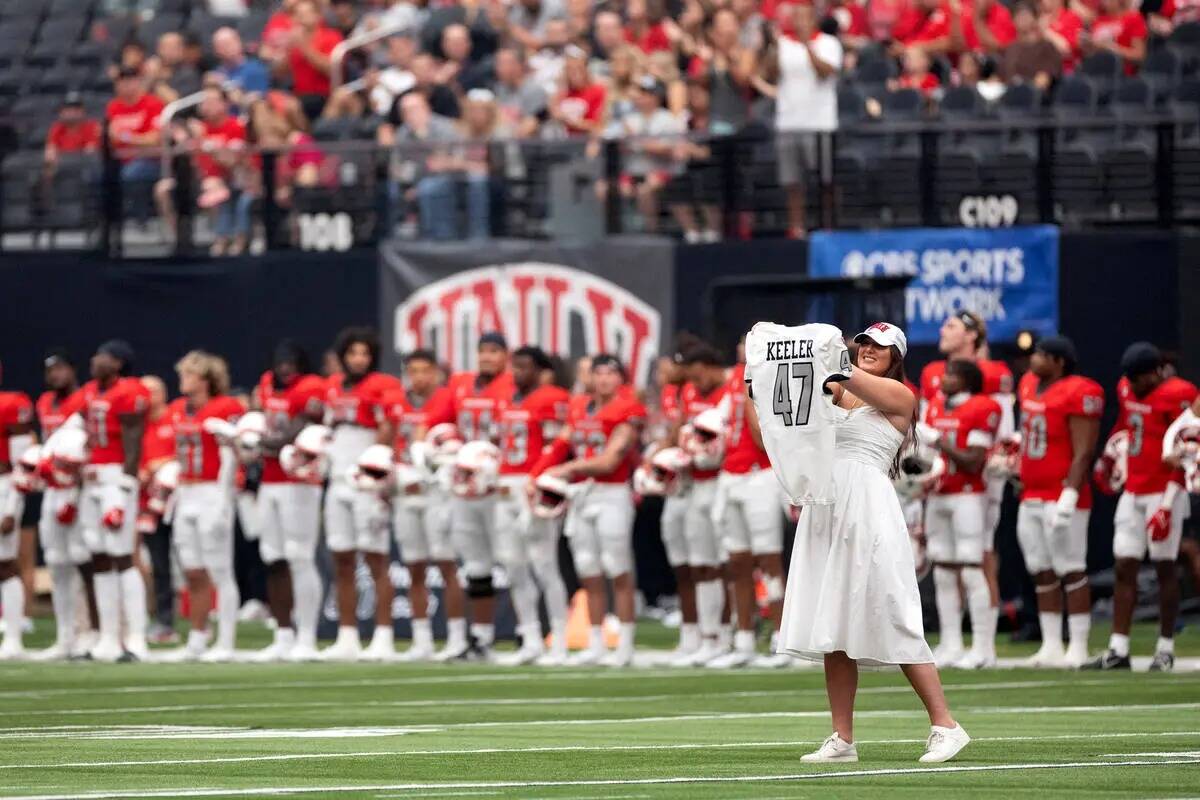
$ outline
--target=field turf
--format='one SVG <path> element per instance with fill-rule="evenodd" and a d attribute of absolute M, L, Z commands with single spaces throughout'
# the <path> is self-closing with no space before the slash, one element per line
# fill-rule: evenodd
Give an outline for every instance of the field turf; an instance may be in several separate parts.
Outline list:
<path fill-rule="evenodd" d="M 851 765 L 802 765 L 797 758 L 829 733 L 821 673 L 817 670 L 715 672 L 708 670 L 505 669 L 489 665 L 201 665 L 0 663 L 0 795 L 28 797 L 223 797 L 227 796 L 553 798 L 921 798 L 930 797 L 1180 797 L 1200 795 L 1200 672 L 1161 675 L 1012 670 L 943 673 L 953 710 L 975 740 L 959 759 L 946 765 L 918 765 L 927 729 L 923 711 L 898 672 L 863 673 L 856 733 L 861 761 Z M 1200 656 L 1200 637 L 1190 628 L 1179 637 L 1180 655 Z M 1138 627 L 1134 648 L 1147 654 L 1155 635 L 1149 627 Z M 669 637 L 664 630 L 646 627 L 643 644 L 663 646 Z M 247 629 L 242 648 L 264 643 L 263 629 Z M 1005 655 L 1032 653 L 1033 645 L 1007 646 Z M 1099 650 L 1108 631 L 1096 630 L 1093 643 Z M 43 630 L 30 644 L 46 644 Z"/>

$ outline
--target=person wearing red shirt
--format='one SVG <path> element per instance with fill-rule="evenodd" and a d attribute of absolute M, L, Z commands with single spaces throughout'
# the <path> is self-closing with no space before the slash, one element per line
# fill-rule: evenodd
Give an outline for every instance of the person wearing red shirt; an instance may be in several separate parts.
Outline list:
<path fill-rule="evenodd" d="M 155 473 L 159 468 L 176 459 L 175 431 L 168 413 L 167 388 L 161 379 L 153 375 L 142 376 L 141 382 L 147 393 L 148 402 L 139 471 L 140 490 L 138 532 L 150 555 L 150 583 L 153 593 L 153 619 L 148 627 L 147 638 L 150 643 L 175 644 L 180 640 L 174 628 L 175 589 L 172 572 L 173 540 L 171 521 L 163 519 L 163 512 L 151 510 L 150 503 Z"/>
<path fill-rule="evenodd" d="M 486 657 L 494 641 L 496 606 L 496 592 L 491 579 L 493 568 L 500 560 L 514 555 L 514 551 L 501 539 L 497 524 L 497 492 L 489 492 L 486 496 L 452 497 L 450 501 L 451 535 L 467 576 L 471 619 L 470 631 L 474 649 Z M 444 400 L 428 412 L 428 424 L 455 423 L 464 442 L 493 441 L 498 411 L 502 404 L 512 399 L 514 390 L 513 377 L 509 368 L 509 351 L 504 335 L 493 330 L 480 336 L 477 347 L 478 372 L 457 373 L 451 377 Z M 527 566 L 514 563 L 510 576 L 510 593 L 515 596 L 528 589 L 529 572 Z M 466 657 L 468 650 L 455 654 L 447 648 L 442 655 L 447 658 Z"/>
<path fill-rule="evenodd" d="M 258 493 L 257 514 L 260 531 L 259 550 L 267 570 L 267 597 L 277 625 L 274 642 L 256 656 L 260 661 L 317 659 L 316 635 L 322 597 L 321 583 L 315 562 L 320 526 L 321 484 L 293 476 L 284 470 L 279 458 L 282 447 L 292 442 L 305 426 L 322 421 L 327 383 L 310 372 L 307 354 L 295 343 L 286 339 L 276 347 L 272 369 L 262 375 L 254 393 L 253 405 L 265 415 L 267 432 L 262 444 L 262 476 Z"/>
<path fill-rule="evenodd" d="M 734 586 L 737 627 L 732 651 L 708 663 L 713 668 L 744 666 L 782 667 L 790 663 L 790 655 L 777 653 L 773 642 L 770 655 L 755 660 L 754 614 L 758 606 L 755 591 L 754 568 L 758 568 L 765 584 L 773 631 L 773 639 L 777 639 L 783 597 L 782 564 L 783 530 L 779 486 L 762 443 L 756 409 L 746 394 L 744 344 L 738 347 L 743 356 L 729 374 L 720 408 L 726 421 L 725 455 L 717 482 L 716 507 L 723 512 L 718 520 Z"/>
<path fill-rule="evenodd" d="M 587 54 L 581 48 L 571 45 L 566 48 L 562 76 L 562 87 L 548 105 L 548 112 L 551 118 L 560 123 L 569 135 L 594 134 L 600 131 L 604 123 L 606 89 L 604 84 L 593 80 L 589 70 Z"/>
<path fill-rule="evenodd" d="M 238 187 L 238 170 L 246 164 L 245 150 L 247 139 L 246 129 L 240 120 L 229 113 L 229 104 L 224 91 L 219 88 L 209 88 L 200 107 L 200 120 L 194 132 L 199 150 L 194 161 L 201 178 L 201 192 L 196 203 L 203 210 L 215 210 L 214 231 L 216 238 L 212 246 L 212 255 L 238 255 L 245 247 L 250 233 L 250 214 L 253 198 Z"/>
<path fill-rule="evenodd" d="M 298 97 L 307 116 L 312 119 L 319 117 L 331 90 L 330 78 L 332 67 L 330 55 L 343 38 L 337 30 L 325 26 L 319 4 L 314 0 L 299 0 L 292 8 L 293 25 L 288 34 L 288 61 L 292 77 L 292 91 Z"/>
<path fill-rule="evenodd" d="M 120 177 L 124 184 L 138 186 L 152 185 L 160 177 L 161 161 L 156 155 L 148 156 L 134 152 L 131 148 L 157 147 L 161 142 L 160 115 L 165 105 L 159 98 L 145 92 L 142 78 L 136 70 L 123 67 L 116 79 L 116 96 L 108 104 L 106 110 L 109 140 L 117 158 L 122 161 Z M 133 192 L 133 198 L 138 216 L 144 220 L 150 214 L 141 192 Z"/>
<path fill-rule="evenodd" d="M 89 446 L 89 463 L 85 470 L 79 517 L 84 539 L 95 564 L 94 584 L 99 621 L 99 640 L 90 655 L 98 661 L 115 661 L 127 653 L 138 659 L 146 657 L 146 585 L 134 561 L 139 490 L 138 476 L 148 403 L 147 391 L 138 379 L 130 377 L 135 351 L 124 340 L 111 340 L 101 345 L 90 362 L 93 380 L 81 387 L 83 411 Z M 122 628 L 126 635 L 122 644 Z"/>
<path fill-rule="evenodd" d="M 889 89 L 894 91 L 900 89 L 911 88 L 919 91 L 927 97 L 941 85 L 937 76 L 930 72 L 931 64 L 930 56 L 921 48 L 911 48 L 905 51 L 903 59 L 903 72 L 898 78 L 889 82 Z"/>
<path fill-rule="evenodd" d="M 987 494 L 983 472 L 989 448 L 993 447 L 1002 416 L 999 404 L 984 393 L 984 377 L 979 365 L 971 359 L 957 359 L 946 362 L 941 392 L 928 407 L 918 434 L 925 445 L 937 451 L 946 468 L 934 487 L 926 507 L 925 522 L 929 558 L 934 564 L 933 570 L 941 637 L 933 658 L 939 666 L 956 666 L 972 669 L 996 664 L 994 643 L 996 618 L 982 564 L 986 541 L 992 532 L 987 529 Z M 959 591 L 959 579 L 965 587 L 974 639 L 970 653 L 964 653 L 962 639 L 962 604 Z"/>
<path fill-rule="evenodd" d="M 94 153 L 100 149 L 101 129 L 98 121 L 87 117 L 79 92 L 69 92 L 66 97 L 57 117 L 47 133 L 43 154 L 44 165 L 52 172 L 62 154 L 81 153 L 81 152 Z"/>
<path fill-rule="evenodd" d="M 1120 408 L 1117 429 L 1128 431 L 1127 478 L 1115 514 L 1113 548 L 1116 580 L 1114 590 L 1113 626 L 1107 651 L 1085 666 L 1094 669 L 1130 669 L 1129 637 L 1137 594 L 1138 571 L 1147 551 L 1158 576 L 1160 633 L 1150 671 L 1171 671 L 1174 665 L 1174 636 L 1180 601 L 1179 579 L 1176 566 L 1184 522 L 1190 513 L 1190 503 L 1178 465 L 1164 460 L 1163 443 L 1168 427 L 1195 402 L 1200 393 L 1195 385 L 1178 377 L 1164 377 L 1162 356 L 1157 347 L 1147 342 L 1137 342 L 1129 346 L 1120 360 L 1123 376 L 1117 391 Z"/>
<path fill-rule="evenodd" d="M 1037 667 L 1082 666 L 1087 659 L 1087 639 L 1090 629 L 1090 594 L 1087 576 L 1087 531 L 1092 501 L 1087 469 L 1099 435 L 1099 420 L 1104 404 L 1104 390 L 1093 380 L 1074 374 L 1077 358 L 1074 344 L 1064 336 L 1050 336 L 1038 341 L 1030 360 L 1030 371 L 1022 377 L 1018 390 L 1022 429 L 1021 454 L 1019 473 L 1022 488 L 1017 523 L 1017 536 L 1027 569 L 1035 581 L 1042 646 L 1025 664 Z M 1064 594 L 1067 610 L 1069 645 L 1065 652 L 1061 636 Z"/>
<path fill-rule="evenodd" d="M 393 503 L 393 530 L 401 558 L 409 574 L 408 596 L 411 612 L 412 645 L 400 658 L 410 661 L 435 659 L 426 574 L 430 563 L 440 571 L 444 588 L 443 601 L 447 623 L 446 654 L 457 655 L 467 650 L 466 597 L 459 580 L 457 563 L 450 537 L 449 501 L 446 494 L 432 477 L 432 465 L 421 455 L 419 433 L 430 429 L 428 410 L 449 405 L 448 388 L 439 385 L 440 373 L 436 357 L 431 351 L 419 350 L 408 354 L 405 360 L 406 388 L 395 389 L 385 395 L 382 401 L 385 413 L 395 433 L 395 457 L 404 469 L 422 471 L 417 480 L 399 487 L 401 494 Z"/>
<path fill-rule="evenodd" d="M 1080 36 L 1083 30 L 1083 21 L 1073 10 L 1066 5 L 1065 0 L 1040 0 L 1040 15 L 1039 23 L 1047 40 L 1051 42 L 1063 58 L 1063 72 L 1067 74 L 1073 72 L 1081 57 Z"/>
<path fill-rule="evenodd" d="M 949 52 L 953 49 L 951 39 L 951 17 L 955 16 L 943 0 L 916 0 L 901 13 L 892 30 L 893 52 L 898 55 L 901 51 L 911 48 L 918 48 L 932 55 Z"/>
<path fill-rule="evenodd" d="M 168 418 L 174 431 L 175 456 L 180 466 L 179 484 L 174 493 L 173 537 L 176 553 L 189 588 L 191 629 L 180 655 L 184 660 L 227 661 L 233 657 L 240 597 L 233 569 L 233 480 L 236 469 L 228 437 L 219 438 L 213 427 L 229 428 L 246 410 L 241 402 L 227 394 L 231 385 L 225 359 L 196 349 L 186 354 L 176 365 L 181 396 L 168 406 Z M 209 648 L 208 619 L 215 587 L 218 601 L 218 633 L 215 645 Z"/>
<path fill-rule="evenodd" d="M 498 661 L 504 665 L 519 665 L 537 662 L 548 666 L 564 665 L 567 658 L 567 623 L 568 599 L 558 566 L 558 526 L 556 521 L 533 517 L 530 513 L 526 491 L 530 472 L 548 443 L 555 439 L 566 420 L 570 395 L 566 390 L 543 381 L 543 374 L 553 373 L 553 365 L 548 355 L 538 347 L 526 346 L 515 351 L 512 358 L 513 395 L 499 404 L 496 419 L 497 442 L 501 452 L 500 493 L 496 508 L 500 561 L 536 575 L 537 581 L 525 578 L 514 584 L 512 595 L 521 645 L 517 652 Z M 538 608 L 538 582 L 545 601 L 551 636 L 551 650 L 545 654 Z"/>
<path fill-rule="evenodd" d="M 34 409 L 29 397 L 22 392 L 0 391 L 0 601 L 3 605 L 3 642 L 0 646 L 0 659 L 18 657 L 24 653 L 23 632 L 25 613 L 25 586 L 20 573 L 18 558 L 21 543 L 20 522 L 24 509 L 24 497 L 14 484 L 13 467 L 34 441 L 33 435 Z"/>
<path fill-rule="evenodd" d="M 321 654 L 327 660 L 389 660 L 395 656 L 391 609 L 394 590 L 388 573 L 390 536 L 387 526 L 390 510 L 377 492 L 357 490 L 350 477 L 364 451 L 373 444 L 392 444 L 394 436 L 382 403 L 384 395 L 401 387 L 399 380 L 376 370 L 380 346 L 376 332 L 371 328 L 352 327 L 340 332 L 334 348 L 340 371 L 329 378 L 325 397 L 326 423 L 334 430 L 328 452 L 330 467 L 328 487 L 324 498 L 323 513 L 326 542 L 332 554 L 339 620 L 336 642 Z M 370 645 L 363 651 L 358 633 L 356 571 L 359 553 L 370 571 L 375 593 L 375 628 Z"/>
<path fill-rule="evenodd" d="M 1145 19 L 1139 11 L 1130 7 L 1129 0 L 1101 0 L 1099 15 L 1093 20 L 1088 34 L 1081 39 L 1081 47 L 1085 55 L 1102 50 L 1107 50 L 1123 58 L 1125 75 L 1134 75 L 1145 57 L 1148 33 Z"/>
<path fill-rule="evenodd" d="M 960 0 L 952 0 L 951 7 L 962 5 L 957 12 L 959 17 L 962 43 L 958 49 L 996 54 L 1010 45 L 1016 38 L 1016 29 L 1009 9 L 998 0 L 975 0 L 964 3 Z"/>
<path fill-rule="evenodd" d="M 687 500 L 688 506 L 684 522 L 688 564 L 695 587 L 698 627 L 701 640 L 699 649 L 689 655 L 680 655 L 671 663 L 682 666 L 705 664 L 728 652 L 730 644 L 729 628 L 722 623 L 726 610 L 722 565 L 724 560 L 720 539 L 713 517 L 720 463 L 694 466 L 690 469 L 691 487 Z M 695 437 L 684 434 L 684 426 L 694 422 L 703 411 L 716 408 L 725 396 L 726 377 L 719 353 L 711 345 L 700 343 L 684 353 L 684 366 L 688 381 L 681 387 L 679 423 L 671 434 L 672 441 L 696 458 L 705 458 L 705 454 L 692 452 Z"/>
<path fill-rule="evenodd" d="M 625 7 L 625 39 L 647 54 L 659 51 L 671 51 L 672 45 L 662 21 L 652 21 L 649 16 L 647 0 L 628 0 Z"/>
<path fill-rule="evenodd" d="M 591 479 L 592 484 L 572 500 L 564 526 L 581 585 L 587 593 L 590 628 L 588 648 L 576 656 L 577 664 L 599 663 L 618 667 L 631 665 L 634 653 L 635 615 L 635 583 L 632 558 L 632 533 L 635 507 L 629 482 L 637 455 L 637 444 L 647 411 L 628 388 L 624 366 L 611 354 L 598 354 L 592 359 L 592 394 L 572 397 L 567 424 L 531 470 L 531 480 L 545 473 L 573 482 Z M 613 609 L 621 624 L 617 648 L 609 653 L 604 642 L 603 621 L 609 605 L 605 578 L 611 580 Z"/>

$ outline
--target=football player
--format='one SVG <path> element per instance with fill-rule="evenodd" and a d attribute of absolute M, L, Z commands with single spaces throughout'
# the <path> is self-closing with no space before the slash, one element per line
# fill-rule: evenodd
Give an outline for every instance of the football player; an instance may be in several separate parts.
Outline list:
<path fill-rule="evenodd" d="M 995 665 L 995 633 L 996 615 L 982 566 L 985 539 L 989 537 L 986 514 L 987 499 L 983 471 L 1000 423 L 1000 405 L 983 393 L 983 374 L 976 362 L 965 359 L 948 360 L 941 382 L 941 391 L 927 405 L 924 423 L 917 428 L 924 445 L 936 449 L 946 466 L 925 506 L 925 530 L 929 555 L 934 564 L 934 579 L 941 637 L 934 655 L 936 664 L 971 669 Z M 959 579 L 965 588 L 972 628 L 972 649 L 964 654 L 962 642 L 962 604 L 959 589 Z"/>
<path fill-rule="evenodd" d="M 396 378 L 376 371 L 380 347 L 375 331 L 365 328 L 348 328 L 340 334 L 334 347 L 341 370 L 329 378 L 325 400 L 326 422 L 334 431 L 329 450 L 330 478 L 324 501 L 324 521 L 327 544 L 332 555 L 340 625 L 335 643 L 321 654 L 328 660 L 353 661 L 361 655 L 368 660 L 387 660 L 395 656 L 391 613 L 394 590 L 388 573 L 390 540 L 389 526 L 390 508 L 376 492 L 356 490 L 348 478 L 360 455 L 373 444 L 393 444 L 391 428 L 384 415 L 383 395 L 402 386 Z M 376 623 L 371 642 L 366 651 L 361 650 L 356 613 L 357 603 L 356 570 L 359 552 L 363 557 L 375 587 Z"/>
<path fill-rule="evenodd" d="M 624 367 L 615 356 L 603 354 L 594 357 L 591 366 L 593 394 L 572 397 L 566 427 L 541 456 L 530 475 L 534 479 L 544 472 L 571 482 L 588 481 L 572 499 L 564 529 L 574 558 L 576 572 L 587 595 L 590 627 L 589 647 L 575 658 L 578 664 L 602 663 L 609 666 L 626 666 L 632 663 L 634 652 L 635 616 L 632 558 L 633 498 L 629 483 L 637 457 L 637 442 L 647 413 L 632 391 L 628 391 Z M 621 625 L 616 651 L 607 653 L 602 625 L 608 607 L 605 579 L 611 579 L 613 607 Z"/>
<path fill-rule="evenodd" d="M 1115 574 L 1113 628 L 1107 651 L 1085 665 L 1091 669 L 1129 669 L 1129 636 L 1137 592 L 1137 573 L 1148 550 L 1157 574 L 1159 587 L 1160 631 L 1150 671 L 1170 671 L 1174 665 L 1174 631 L 1180 603 L 1179 579 L 1176 565 L 1184 522 L 1191 509 L 1179 465 L 1163 462 L 1163 440 L 1168 427 L 1197 400 L 1198 387 L 1178 377 L 1164 377 L 1162 356 L 1157 347 L 1147 342 L 1137 342 L 1128 347 L 1121 359 L 1123 377 L 1118 386 L 1119 415 L 1117 428 L 1128 431 L 1127 479 L 1114 518 L 1114 540 Z"/>
<path fill-rule="evenodd" d="M 988 395 L 1000 405 L 1002 416 L 996 436 L 997 440 L 1009 437 L 1015 432 L 1014 399 L 1014 382 L 1010 368 L 1003 362 L 987 358 L 987 326 L 983 317 L 972 311 L 964 310 L 948 317 L 941 327 L 939 334 L 939 352 L 948 359 L 965 359 L 975 361 L 983 372 L 984 386 L 983 393 Z M 986 512 L 983 569 L 988 585 L 992 608 L 999 609 L 998 567 L 995 556 L 994 538 L 999 522 L 1005 482 L 1003 477 L 986 479 L 988 497 Z M 921 412 L 939 394 L 943 394 L 941 384 L 947 361 L 930 362 L 921 373 L 920 390 Z"/>
<path fill-rule="evenodd" d="M 684 523 L 688 567 L 694 584 L 700 645 L 694 652 L 676 657 L 671 663 L 680 666 L 701 665 L 727 652 L 730 647 L 730 634 L 722 619 L 726 613 L 725 586 L 722 573 L 723 549 L 713 516 L 722 456 L 711 449 L 724 442 L 712 439 L 711 433 L 695 430 L 697 418 L 705 411 L 716 408 L 725 396 L 727 386 L 725 370 L 716 349 L 702 342 L 684 352 L 683 361 L 688 380 L 680 389 L 680 424 L 673 433 L 674 440 L 692 456 L 691 483 Z"/>
<path fill-rule="evenodd" d="M 56 643 L 40 655 L 47 659 L 67 658 L 74 654 L 76 645 L 76 602 L 79 592 L 77 573 L 83 578 L 92 624 L 96 625 L 92 584 L 91 557 L 83 540 L 78 524 L 79 486 L 59 487 L 47 484 L 43 493 L 38 529 L 45 562 L 51 578 L 51 597 L 56 623 Z M 64 349 L 51 349 L 44 357 L 44 377 L 46 389 L 38 398 L 35 405 L 42 440 L 45 444 L 65 421 L 82 409 L 82 398 L 78 390 L 76 371 Z"/>
<path fill-rule="evenodd" d="M 449 499 L 434 478 L 435 466 L 415 435 L 430 428 L 427 410 L 449 404 L 448 389 L 440 385 L 441 374 L 434 353 L 418 349 L 405 358 L 406 389 L 395 389 L 384 396 L 383 404 L 395 434 L 395 458 L 401 466 L 397 474 L 412 473 L 414 480 L 399 480 L 398 495 L 393 504 L 393 528 L 401 558 L 410 575 L 408 594 L 411 612 L 412 645 L 402 656 L 405 660 L 426 660 L 434 657 L 432 625 L 429 616 L 429 593 L 425 576 L 431 564 L 439 570 L 444 588 L 443 600 L 447 623 L 447 642 L 441 655 L 448 659 L 460 657 L 469 649 L 466 622 L 466 597 L 459 580 L 458 569 L 450 539 Z"/>
<path fill-rule="evenodd" d="M 189 660 L 226 661 L 233 658 L 240 598 L 233 568 L 234 478 L 236 466 L 232 449 L 233 424 L 247 410 L 238 399 L 229 396 L 230 380 L 225 359 L 196 349 L 186 354 L 176 365 L 181 396 L 170 404 L 168 414 L 175 435 L 176 457 L 180 465 L 179 486 L 175 489 L 172 533 L 176 554 L 189 588 L 191 628 L 182 655 Z M 206 651 L 209 644 L 208 620 L 214 587 L 217 593 L 218 635 L 214 646 Z"/>
<path fill-rule="evenodd" d="M 492 573 L 497 557 L 504 552 L 496 538 L 496 496 L 492 493 L 478 497 L 453 496 L 450 501 L 451 537 L 467 576 L 467 592 L 471 613 L 471 634 L 476 655 L 488 657 L 494 639 L 496 604 Z M 477 349 L 478 371 L 451 375 L 445 401 L 429 412 L 429 424 L 455 423 L 464 442 L 492 442 L 499 404 L 511 399 L 514 390 L 507 343 L 500 332 L 486 332 L 479 338 Z M 510 588 L 524 577 L 520 569 L 510 575 Z"/>
<path fill-rule="evenodd" d="M 13 658 L 24 654 L 23 633 L 25 610 L 25 591 L 18 563 L 21 536 L 19 529 L 24 507 L 24 497 L 14 484 L 13 477 L 14 466 L 33 443 L 33 405 L 28 396 L 21 392 L 5 391 L 0 393 L 0 601 L 3 605 L 4 638 L 0 648 L 0 658 Z"/>
<path fill-rule="evenodd" d="M 129 343 L 115 338 L 99 346 L 91 361 L 92 380 L 82 387 L 83 412 L 88 436 L 89 458 L 81 500 L 80 526 L 95 566 L 94 586 L 99 620 L 100 638 L 91 655 L 95 660 L 114 661 L 127 654 L 143 659 L 147 652 L 145 636 L 147 617 L 145 580 L 134 562 L 139 486 L 137 477 L 149 397 L 140 380 L 130 377 L 135 353 Z M 122 626 L 126 634 L 122 648 Z"/>
<path fill-rule="evenodd" d="M 168 407 L 166 384 L 155 375 L 145 375 L 140 379 L 149 396 L 139 472 L 140 486 L 138 535 L 145 543 L 151 559 L 151 581 L 154 597 L 154 620 L 149 627 L 147 637 L 151 643 L 165 644 L 177 642 L 179 638 L 174 629 L 175 593 L 172 572 L 172 525 L 166 511 L 165 496 L 170 492 L 160 491 L 156 476 L 160 468 L 178 460 L 175 433 Z M 135 564 L 139 549 L 135 549 Z"/>
<path fill-rule="evenodd" d="M 1020 474 L 1022 490 L 1017 522 L 1017 535 L 1027 569 L 1035 581 L 1042 646 L 1026 663 L 1030 666 L 1082 666 L 1087 659 L 1087 640 L 1090 629 L 1090 592 L 1086 570 L 1087 532 L 1092 502 L 1088 471 L 1097 440 L 1104 401 L 1104 391 L 1096 382 L 1076 374 L 1077 355 L 1073 343 L 1064 336 L 1048 336 L 1037 343 L 1030 359 L 1030 371 L 1022 377 L 1018 390 L 1022 431 Z M 1063 596 L 1065 596 L 1070 644 L 1064 653 L 1062 639 Z"/>
<path fill-rule="evenodd" d="M 543 383 L 542 375 L 553 366 L 547 354 L 538 347 L 525 346 L 515 351 L 512 358 L 513 396 L 499 404 L 497 410 L 497 433 L 501 453 L 500 476 L 500 497 L 497 503 L 497 542 L 502 549 L 515 551 L 496 554 L 505 566 L 526 573 L 524 579 L 513 581 L 512 596 L 518 622 L 521 645 L 518 652 L 500 662 L 509 665 L 530 664 L 543 656 L 543 640 L 538 608 L 538 582 L 544 596 L 551 633 L 551 651 L 543 665 L 558 665 L 566 662 L 567 596 L 558 566 L 558 526 L 554 520 L 534 518 L 530 512 L 526 490 L 531 469 L 540 457 L 546 445 L 558 435 L 566 419 L 570 394 L 559 386 Z M 537 583 L 530 578 L 536 573 Z"/>
<path fill-rule="evenodd" d="M 308 424 L 322 421 L 326 383 L 318 376 L 310 373 L 307 355 L 296 343 L 286 339 L 276 347 L 272 369 L 263 374 L 254 392 L 254 405 L 265 415 L 267 432 L 262 441 L 263 469 L 257 498 L 260 554 L 267 569 L 267 600 L 277 624 L 273 643 L 257 655 L 258 660 L 311 660 L 317 658 L 316 635 L 323 590 L 314 559 L 319 535 L 321 484 L 303 480 L 286 472 L 280 462 L 280 452 Z"/>
<path fill-rule="evenodd" d="M 773 640 L 770 655 L 755 658 L 755 616 L 758 606 L 755 590 L 754 569 L 759 569 L 765 587 L 774 641 L 777 637 L 783 600 L 783 519 L 779 486 L 763 446 L 755 405 L 748 402 L 743 339 L 738 348 L 738 362 L 728 377 L 725 395 L 719 407 L 726 421 L 726 439 L 725 454 L 717 484 L 716 516 L 734 585 L 734 604 L 738 621 L 733 650 L 710 661 L 707 665 L 715 669 L 749 665 L 776 668 L 789 665 L 791 656 L 777 652 Z"/>

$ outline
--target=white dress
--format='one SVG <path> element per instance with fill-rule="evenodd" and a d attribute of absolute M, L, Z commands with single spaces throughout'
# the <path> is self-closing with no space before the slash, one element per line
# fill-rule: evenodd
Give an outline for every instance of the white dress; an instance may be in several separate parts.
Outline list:
<path fill-rule="evenodd" d="M 905 437 L 875 408 L 864 406 L 849 412 L 838 426 L 834 462 L 835 504 L 805 506 L 800 514 L 785 592 L 779 651 L 817 662 L 827 653 L 842 651 L 865 667 L 933 662 L 932 654 L 924 638 L 921 607 L 907 525 L 888 471 Z"/>

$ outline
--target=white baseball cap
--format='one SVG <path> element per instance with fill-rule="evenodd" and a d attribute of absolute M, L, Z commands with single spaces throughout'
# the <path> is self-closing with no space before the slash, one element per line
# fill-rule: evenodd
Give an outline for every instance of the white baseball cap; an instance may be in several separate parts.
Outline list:
<path fill-rule="evenodd" d="M 854 343 L 860 343 L 865 340 L 869 340 L 880 346 L 896 346 L 902 358 L 907 354 L 907 339 L 903 330 L 898 326 L 884 322 L 878 322 L 871 325 L 865 330 L 854 337 Z"/>

